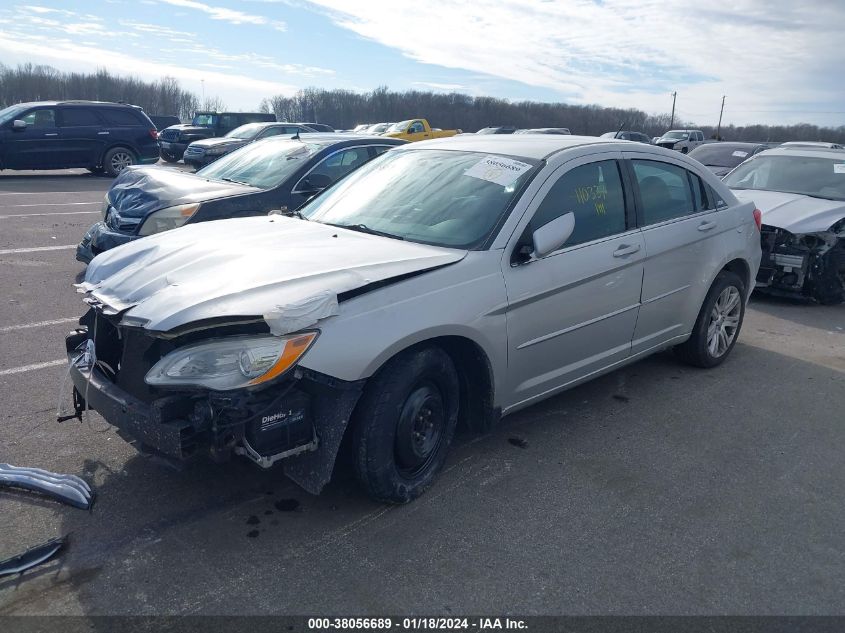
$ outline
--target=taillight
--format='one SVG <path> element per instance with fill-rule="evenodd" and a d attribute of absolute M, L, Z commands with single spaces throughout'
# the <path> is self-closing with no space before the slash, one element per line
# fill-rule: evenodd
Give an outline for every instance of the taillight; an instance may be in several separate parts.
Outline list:
<path fill-rule="evenodd" d="M 758 231 L 761 230 L 762 222 L 762 212 L 758 209 L 755 208 L 753 212 L 754 221 Z"/>
<path fill-rule="evenodd" d="M 158 133 L 156 129 L 152 128 L 148 130 L 151 137 L 154 141 L 158 139 Z"/>

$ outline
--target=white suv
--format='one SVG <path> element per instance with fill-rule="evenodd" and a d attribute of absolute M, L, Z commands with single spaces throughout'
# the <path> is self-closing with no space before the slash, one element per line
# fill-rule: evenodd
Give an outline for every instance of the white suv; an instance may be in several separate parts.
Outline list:
<path fill-rule="evenodd" d="M 679 151 L 685 154 L 691 150 L 705 142 L 703 132 L 699 130 L 671 130 L 658 139 L 655 144 L 662 147 Z"/>

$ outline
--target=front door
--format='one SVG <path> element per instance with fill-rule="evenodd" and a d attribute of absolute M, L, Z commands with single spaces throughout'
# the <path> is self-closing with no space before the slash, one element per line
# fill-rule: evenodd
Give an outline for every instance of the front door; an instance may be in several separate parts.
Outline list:
<path fill-rule="evenodd" d="M 598 161 L 595 156 L 566 163 L 553 174 L 539 191 L 527 213 L 531 220 L 509 252 L 529 241 L 533 230 L 568 212 L 575 213 L 575 227 L 573 233 L 560 249 L 543 258 L 519 263 L 506 254 L 503 266 L 509 305 L 507 316 L 508 346 L 508 381 L 506 410 L 521 406 L 623 360 L 629 356 L 639 305 L 645 252 L 642 235 L 635 225 L 632 210 L 632 198 L 623 183 L 617 151 Z"/>
<path fill-rule="evenodd" d="M 60 136 L 59 129 L 56 124 L 56 109 L 49 107 L 38 107 L 23 113 L 18 119 L 23 120 L 27 125 L 26 129 L 18 130 L 12 129 L 12 122 L 8 123 L 5 132 L 5 167 L 13 169 L 45 169 L 61 167 Z"/>

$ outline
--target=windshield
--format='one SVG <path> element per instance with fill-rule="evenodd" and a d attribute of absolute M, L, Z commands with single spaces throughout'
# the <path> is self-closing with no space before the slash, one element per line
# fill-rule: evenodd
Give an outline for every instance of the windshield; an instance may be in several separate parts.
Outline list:
<path fill-rule="evenodd" d="M 224 135 L 226 137 L 247 140 L 251 140 L 262 130 L 267 126 L 257 123 L 252 123 L 240 126 L 229 132 Z"/>
<path fill-rule="evenodd" d="M 395 123 L 388 128 L 387 132 L 393 133 L 396 132 L 401 132 L 405 130 L 410 124 L 412 120 L 408 120 L 396 123 Z"/>
<path fill-rule="evenodd" d="M 494 127 L 486 127 L 486 128 L 479 129 L 476 134 L 482 135 L 489 134 L 496 134 L 499 129 L 500 128 Z"/>
<path fill-rule="evenodd" d="M 712 144 L 701 145 L 690 152 L 689 156 L 697 160 L 707 166 L 732 168 L 737 166 L 753 154 L 754 147 L 730 145 L 725 146 L 718 143 L 710 143 Z"/>
<path fill-rule="evenodd" d="M 198 176 L 215 180 L 231 181 L 264 189 L 270 189 L 280 185 L 308 162 L 310 158 L 324 148 L 325 144 L 308 143 L 299 141 L 281 140 L 271 138 L 253 143 L 224 156 L 213 163 L 197 172 Z"/>
<path fill-rule="evenodd" d="M 764 153 L 740 165 L 724 179 L 725 184 L 734 189 L 751 189 L 784 192 L 845 201 L 845 156 L 838 158 L 828 158 L 774 155 L 768 156 Z"/>
<path fill-rule="evenodd" d="M 196 114 L 192 121 L 192 126 L 207 127 L 213 127 L 217 119 L 217 115 L 211 114 Z"/>
<path fill-rule="evenodd" d="M 389 128 L 391 124 L 381 123 L 382 124 L 377 124 L 370 127 L 365 131 L 371 134 L 375 134 L 384 133 Z"/>
<path fill-rule="evenodd" d="M 4 124 L 9 121 L 14 120 L 18 114 L 23 112 L 27 108 L 24 106 L 14 105 L 0 110 L 0 125 Z"/>
<path fill-rule="evenodd" d="M 685 132 L 670 131 L 664 134 L 662 138 L 670 139 L 674 139 L 685 140 L 688 138 L 689 134 Z"/>
<path fill-rule="evenodd" d="M 386 153 L 354 172 L 339 184 L 308 204 L 302 211 L 308 219 L 334 225 L 358 226 L 363 225 L 371 232 L 375 231 L 411 241 L 456 248 L 474 248 L 489 236 L 535 170 L 537 164 L 482 153 L 433 150 L 405 150 Z"/>

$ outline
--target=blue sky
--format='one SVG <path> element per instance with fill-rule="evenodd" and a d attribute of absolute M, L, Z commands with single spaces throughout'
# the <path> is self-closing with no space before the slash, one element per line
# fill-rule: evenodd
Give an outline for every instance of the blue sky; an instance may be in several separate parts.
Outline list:
<path fill-rule="evenodd" d="M 836 126 L 845 124 L 845 82 L 841 82 L 841 34 L 845 25 L 845 2 L 834 0 L 709 0 L 474 0 L 429 0 L 414 2 L 400 0 L 103 0 L 96 1 L 6 0 L 0 5 L 0 61 L 7 65 L 25 62 L 46 63 L 62 70 L 94 70 L 99 67 L 148 79 L 170 75 L 195 92 L 219 97 L 232 109 L 255 109 L 262 97 L 290 93 L 309 86 L 367 91 L 383 84 L 394 90 L 432 89 L 508 98 L 635 107 L 651 112 L 668 112 L 671 92 L 678 91 L 677 114 L 686 120 L 715 124 L 722 95 L 727 95 L 725 122 L 809 122 Z"/>

